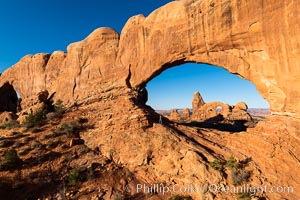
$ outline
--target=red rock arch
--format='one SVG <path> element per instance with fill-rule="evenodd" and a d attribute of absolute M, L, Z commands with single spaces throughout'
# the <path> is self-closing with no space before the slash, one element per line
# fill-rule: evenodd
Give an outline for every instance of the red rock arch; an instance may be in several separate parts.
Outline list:
<path fill-rule="evenodd" d="M 300 2 L 292 2 L 288 4 L 283 1 L 272 1 L 265 7 L 262 3 L 233 0 L 231 1 L 215 1 L 213 5 L 207 1 L 174 1 L 155 11 L 146 18 L 140 15 L 130 19 L 125 26 L 121 35 L 118 59 L 131 72 L 130 83 L 132 87 L 140 87 L 166 69 L 178 65 L 188 62 L 207 63 L 225 68 L 231 73 L 239 75 L 255 84 L 259 93 L 267 100 L 273 113 L 294 116 L 299 116 L 300 108 L 296 101 L 300 96 L 300 92 L 287 84 L 300 85 L 300 76 L 299 63 L 295 58 L 299 57 L 300 53 L 299 43 L 300 39 L 296 32 L 300 31 L 298 26 L 291 28 L 300 19 L 296 9 L 300 7 Z M 283 19 L 282 15 L 286 12 L 294 13 Z M 289 38 L 296 42 L 290 42 L 280 37 Z M 276 13 L 271 7 L 276 6 Z"/>
<path fill-rule="evenodd" d="M 285 1 L 269 0 L 267 5 L 262 1 L 242 1 L 238 0 L 220 1 L 201 1 L 183 0 L 172 2 L 154 11 L 147 17 L 140 15 L 130 18 L 119 36 L 117 32 L 108 28 L 97 29 L 84 40 L 68 45 L 67 53 L 56 51 L 52 55 L 44 54 L 28 55 L 0 76 L 0 87 L 7 81 L 13 82 L 23 98 L 29 98 L 43 90 L 47 90 L 51 93 L 56 92 L 56 97 L 70 104 L 75 101 L 87 101 L 92 98 L 97 100 L 103 92 L 115 89 L 123 87 L 139 88 L 166 69 L 178 65 L 189 62 L 206 63 L 221 67 L 250 81 L 256 85 L 258 91 L 269 103 L 272 114 L 300 117 L 299 91 L 300 81 L 300 35 L 299 16 L 300 1 Z"/>

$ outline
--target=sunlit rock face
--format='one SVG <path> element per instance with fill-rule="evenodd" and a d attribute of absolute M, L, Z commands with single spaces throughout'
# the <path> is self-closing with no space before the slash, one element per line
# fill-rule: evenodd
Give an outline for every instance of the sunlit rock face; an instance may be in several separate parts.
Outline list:
<path fill-rule="evenodd" d="M 182 0 L 171 2 L 156 10 L 147 17 L 140 15 L 130 18 L 120 34 L 109 28 L 98 28 L 85 39 L 69 45 L 66 52 L 57 51 L 51 54 L 39 54 L 26 56 L 0 76 L 0 89 L 8 82 L 22 97 L 21 108 L 28 109 L 39 92 L 45 90 L 52 94 L 56 92 L 54 99 L 61 99 L 64 104 L 86 106 L 93 111 L 86 114 L 92 120 L 97 119 L 95 130 L 82 133 L 82 138 L 90 148 L 100 147 L 101 153 L 115 162 L 127 167 L 144 180 L 181 184 L 195 182 L 211 184 L 224 180 L 221 174 L 209 168 L 208 161 L 222 157 L 226 158 L 233 154 L 243 159 L 250 157 L 253 161 L 256 184 L 264 183 L 282 185 L 292 185 L 296 188 L 300 187 L 300 174 L 294 171 L 299 166 L 300 94 L 300 31 L 299 20 L 300 1 L 288 1 L 270 0 L 266 1 L 218 0 Z M 165 126 L 166 120 L 162 119 L 162 124 L 158 124 L 159 116 L 150 108 L 144 105 L 147 96 L 144 90 L 146 83 L 166 69 L 188 62 L 207 63 L 225 68 L 230 72 L 251 81 L 256 87 L 258 91 L 269 103 L 273 115 L 253 129 L 237 134 L 194 132 L 184 126 L 180 131 L 189 135 L 177 134 L 176 129 Z M 300 195 L 297 191 L 292 194 L 278 194 L 269 199 L 299 199 Z M 194 199 L 210 199 L 210 194 L 205 195 L 200 194 Z M 0 90 L 0 97 L 6 95 L 7 90 Z M 193 136 L 197 140 L 187 140 L 188 136 Z M 238 105 L 238 108 L 244 109 L 244 105 Z M 203 134 L 203 140 L 198 134 Z"/>
<path fill-rule="evenodd" d="M 300 37 L 298 33 L 300 29 L 296 24 L 300 19 L 299 12 L 300 2 L 288 2 L 272 0 L 267 3 L 235 0 L 229 1 L 187 1 L 183 0 L 172 2 L 162 8 L 155 11 L 147 17 L 141 16 L 135 16 L 128 21 L 121 35 L 118 57 L 124 66 L 131 70 L 130 84 L 134 87 L 141 85 L 157 75 L 167 68 L 187 62 L 208 63 L 225 68 L 230 72 L 239 75 L 255 84 L 260 94 L 267 99 L 273 112 L 278 114 L 299 116 L 300 106 L 297 102 L 300 96 L 299 88 L 300 82 L 300 67 L 299 60 L 300 50 L 299 45 Z"/>
<path fill-rule="evenodd" d="M 126 24 L 120 36 L 114 30 L 107 28 L 101 28 L 96 30 L 83 40 L 69 45 L 66 53 L 58 51 L 51 54 L 39 54 L 26 56 L 19 62 L 3 73 L 0 79 L 0 87 L 7 81 L 11 82 L 16 89 L 24 99 L 44 90 L 51 92 L 57 92 L 57 97 L 69 103 L 98 98 L 102 91 L 114 88 L 125 87 L 143 87 L 147 82 L 167 68 L 187 62 L 208 63 L 225 68 L 230 72 L 239 75 L 255 84 L 260 94 L 267 99 L 274 114 L 293 116 L 299 116 L 300 106 L 298 102 L 300 95 L 299 89 L 300 83 L 299 44 L 300 38 L 299 34 L 300 30 L 297 24 L 300 20 L 299 13 L 300 1 L 289 2 L 272 0 L 266 4 L 236 0 L 228 1 L 200 1 L 182 0 L 172 2 L 156 10 L 147 17 L 140 15 L 130 18 Z"/>

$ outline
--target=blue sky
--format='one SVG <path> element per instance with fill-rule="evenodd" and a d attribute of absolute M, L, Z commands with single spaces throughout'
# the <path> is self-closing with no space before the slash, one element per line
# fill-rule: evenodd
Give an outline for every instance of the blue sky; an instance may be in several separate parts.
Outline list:
<path fill-rule="evenodd" d="M 149 15 L 155 9 L 171 1 L 172 0 L 134 0 L 126 1 L 116 0 L 112 1 L 96 0 L 0 0 L 0 72 L 17 62 L 26 54 L 33 54 L 41 52 L 50 53 L 56 50 L 65 50 L 68 44 L 84 39 L 90 33 L 95 29 L 99 27 L 111 27 L 120 33 L 128 18 L 134 15 L 139 14 Z"/>
<path fill-rule="evenodd" d="M 90 33 L 95 29 L 99 27 L 109 27 L 113 28 L 120 33 L 128 18 L 137 14 L 143 14 L 146 16 L 155 9 L 171 1 L 172 0 L 149 0 L 127 1 L 116 0 L 112 1 L 87 0 L 7 0 L 0 2 L 0 72 L 19 61 L 25 55 L 43 52 L 50 53 L 56 50 L 61 50 L 65 51 L 68 44 L 84 39 Z M 148 84 L 147 88 L 149 92 L 149 104 L 157 109 L 164 109 L 184 107 L 191 107 L 191 102 L 194 91 L 198 90 L 207 102 L 217 100 L 233 104 L 239 101 L 246 101 L 250 107 L 268 107 L 268 104 L 260 96 L 256 91 L 254 86 L 250 83 L 230 74 L 221 68 L 200 66 L 199 64 L 187 64 L 189 67 L 176 67 L 166 71 L 154 79 Z"/>
<path fill-rule="evenodd" d="M 152 80 L 147 84 L 147 88 L 149 96 L 148 104 L 154 108 L 159 110 L 161 109 L 186 108 L 191 108 L 192 106 L 193 95 L 195 91 L 199 91 L 205 102 L 220 101 L 232 105 L 242 101 L 246 102 L 249 108 L 269 108 L 269 104 L 261 96 L 257 91 L 255 86 L 250 82 L 230 73 L 226 70 L 222 68 L 205 64 L 199 64 L 190 63 L 174 67 L 167 70 Z"/>

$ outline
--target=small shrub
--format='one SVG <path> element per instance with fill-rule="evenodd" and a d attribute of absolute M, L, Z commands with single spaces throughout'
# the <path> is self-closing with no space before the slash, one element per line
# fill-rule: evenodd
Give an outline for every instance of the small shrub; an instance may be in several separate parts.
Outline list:
<path fill-rule="evenodd" d="M 4 122 L 0 127 L 0 129 L 13 129 L 21 127 L 20 126 L 20 125 L 17 121 L 13 120 L 11 120 Z"/>
<path fill-rule="evenodd" d="M 190 196 L 185 196 L 175 195 L 170 197 L 169 196 L 168 200 L 192 200 L 192 197 Z"/>
<path fill-rule="evenodd" d="M 5 152 L 4 157 L 4 161 L 2 163 L 0 167 L 3 170 L 8 170 L 13 169 L 19 166 L 22 162 L 22 161 L 19 157 L 16 150 L 12 148 L 13 149 L 9 149 Z"/>
<path fill-rule="evenodd" d="M 209 164 L 213 169 L 218 170 L 219 170 L 219 171 L 223 169 L 223 167 L 222 163 L 218 160 L 213 160 L 215 161 L 209 162 Z"/>
<path fill-rule="evenodd" d="M 28 128 L 38 127 L 42 125 L 45 121 L 47 112 L 45 109 L 39 109 L 38 111 L 34 113 L 30 113 L 27 117 L 23 123 L 24 126 Z"/>
<path fill-rule="evenodd" d="M 237 199 L 240 200 L 251 200 L 251 196 L 250 193 L 246 192 L 239 192 L 237 196 Z"/>
<path fill-rule="evenodd" d="M 244 169 L 233 169 L 231 174 L 233 186 L 234 184 L 235 186 L 243 184 L 243 183 L 248 182 L 249 178 L 250 178 L 251 174 L 250 172 Z"/>
<path fill-rule="evenodd" d="M 83 178 L 79 170 L 75 169 L 73 169 L 70 173 L 68 177 L 68 183 L 71 185 L 75 185 L 84 180 L 83 179 Z"/>
<path fill-rule="evenodd" d="M 78 124 L 76 123 L 78 122 L 64 122 L 66 123 L 62 123 L 60 126 L 60 128 L 59 128 L 61 133 L 65 134 L 70 137 L 73 137 L 75 135 L 76 131 L 78 131 L 80 129 Z"/>
<path fill-rule="evenodd" d="M 227 167 L 230 169 L 237 169 L 239 166 L 239 162 L 232 156 L 227 160 L 226 164 L 226 168 Z"/>
<path fill-rule="evenodd" d="M 58 99 L 56 103 L 54 105 L 54 112 L 60 116 L 63 114 L 64 114 L 64 113 L 66 109 L 63 105 L 63 104 L 62 100 Z"/>

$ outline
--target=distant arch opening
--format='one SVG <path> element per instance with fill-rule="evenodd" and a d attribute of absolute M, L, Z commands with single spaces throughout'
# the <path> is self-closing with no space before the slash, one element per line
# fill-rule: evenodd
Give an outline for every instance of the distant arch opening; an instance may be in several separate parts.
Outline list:
<path fill-rule="evenodd" d="M 217 106 L 216 109 L 217 112 L 220 113 L 222 112 L 222 107 L 221 106 Z"/>
<path fill-rule="evenodd" d="M 21 108 L 20 107 L 20 98 L 21 100 L 19 93 L 14 89 L 13 85 L 7 82 L 2 86 L 0 88 L 0 112 L 5 112 L 5 111 L 17 113 Z"/>
<path fill-rule="evenodd" d="M 211 65 L 205 64 L 188 63 L 178 66 L 172 67 L 163 71 L 163 72 L 148 82 L 146 86 L 148 93 L 148 100 L 146 104 L 153 108 L 156 112 L 165 116 L 173 121 L 177 121 L 183 118 L 179 116 L 183 113 L 184 108 L 190 109 L 191 115 L 190 121 L 197 119 L 211 119 L 222 120 L 221 115 L 225 118 L 232 119 L 249 119 L 244 112 L 238 112 L 238 110 L 248 112 L 252 115 L 258 115 L 261 117 L 252 116 L 256 119 L 260 120 L 262 116 L 269 114 L 269 104 L 258 92 L 254 84 L 249 81 L 229 72 L 225 69 Z M 201 110 L 197 113 L 194 109 L 193 95 L 195 91 L 199 91 L 201 97 L 198 101 L 204 101 L 203 112 Z M 194 117 L 196 112 L 199 117 Z M 177 109 L 177 113 L 171 111 Z"/>

